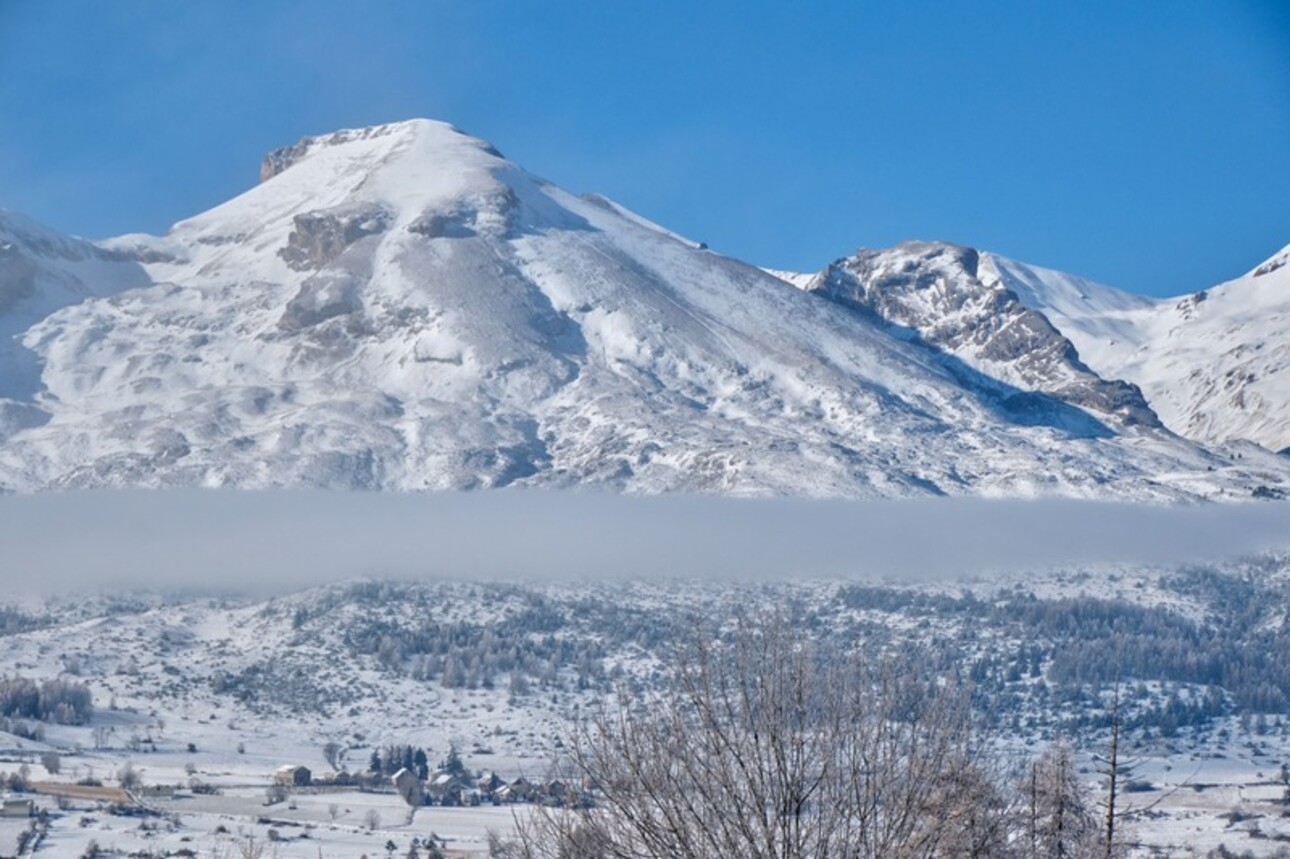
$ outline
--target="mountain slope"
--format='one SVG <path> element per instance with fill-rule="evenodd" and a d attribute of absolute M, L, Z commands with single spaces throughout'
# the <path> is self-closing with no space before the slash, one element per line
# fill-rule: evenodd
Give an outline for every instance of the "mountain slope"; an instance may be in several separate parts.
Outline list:
<path fill-rule="evenodd" d="M 150 278 L 139 264 L 84 241 L 57 233 L 18 214 L 0 210 L 0 441 L 22 428 L 38 425 L 50 416 L 30 401 L 40 387 L 40 364 L 36 355 L 17 341 L 18 335 L 57 309 L 97 296 L 114 294 L 125 289 L 150 284 Z"/>
<path fill-rule="evenodd" d="M 1152 300 L 1130 295 L 1055 272 L 993 257 L 1000 279 L 1032 307 L 1044 313 L 1076 345 L 1082 358 L 1102 375 L 1126 379 L 1138 384 L 1167 427 L 1206 444 L 1248 439 L 1275 451 L 1290 448 L 1290 338 L 1290 250 L 1289 246 L 1246 275 L 1205 291 L 1178 299 Z"/>
<path fill-rule="evenodd" d="M 1098 376 L 1081 361 L 1074 346 L 1040 313 L 1028 307 L 982 264 L 981 254 L 972 249 L 939 243 L 909 242 L 888 250 L 864 251 L 831 265 L 801 287 L 836 302 L 870 314 L 952 359 L 946 362 L 968 387 L 992 389 L 1011 385 L 1019 394 L 1038 392 L 1079 407 L 1121 426 L 1159 427 L 1161 423 L 1135 386 Z"/>
<path fill-rule="evenodd" d="M 1248 497 L 1253 485 L 1284 481 L 1284 463 L 1269 457 L 1236 463 L 1108 410 L 1106 419 L 1047 395 L 1024 396 L 1006 381 L 968 380 L 939 353 L 847 308 L 794 289 L 759 269 L 709 252 L 599 197 L 578 198 L 519 169 L 485 143 L 440 123 L 419 120 L 310 138 L 266 157 L 259 186 L 158 236 L 125 236 L 104 246 L 141 264 L 156 284 L 68 306 L 28 328 L 21 341 L 43 361 L 42 389 L 31 402 L 52 416 L 47 424 L 18 432 L 0 450 L 0 487 L 23 490 L 96 486 L 327 486 L 411 490 L 533 485 L 599 485 L 632 492 L 678 491 L 823 496 L 903 496 L 929 493 L 1143 498 Z"/>

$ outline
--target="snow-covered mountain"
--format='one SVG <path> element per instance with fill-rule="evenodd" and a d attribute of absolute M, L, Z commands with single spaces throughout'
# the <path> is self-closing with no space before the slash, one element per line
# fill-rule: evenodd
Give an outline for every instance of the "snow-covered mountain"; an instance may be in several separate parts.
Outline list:
<path fill-rule="evenodd" d="M 54 311 L 93 296 L 105 296 L 152 282 L 140 264 L 84 241 L 49 230 L 16 213 L 0 210 L 0 442 L 18 430 L 48 421 L 48 415 L 31 401 L 40 387 L 40 364 L 36 355 L 17 340 L 25 330 Z"/>
<path fill-rule="evenodd" d="M 786 282 L 863 312 L 943 354 L 947 366 L 962 368 L 965 385 L 1004 382 L 1021 390 L 1044 392 L 1121 425 L 1163 426 L 1202 444 L 1252 442 L 1274 451 L 1290 451 L 1290 294 L 1289 246 L 1243 277 L 1183 298 L 1157 299 L 1131 294 L 1075 276 L 973 249 L 941 243 L 908 242 L 888 250 L 862 250 L 813 274 L 769 271 Z"/>
<path fill-rule="evenodd" d="M 32 321 L 20 341 L 40 361 L 40 385 L 24 403 L 47 414 L 0 445 L 0 489 L 113 486 L 329 486 L 412 490 L 524 485 L 600 485 L 633 492 L 681 491 L 822 496 L 903 496 L 929 493 L 1144 498 L 1248 497 L 1256 486 L 1287 484 L 1287 461 L 1253 451 L 1238 462 L 1161 430 L 1135 390 L 1083 366 L 1062 337 L 1017 302 L 940 304 L 925 309 L 991 324 L 996 310 L 1012 321 L 984 339 L 906 322 L 898 326 L 864 311 L 863 292 L 838 279 L 831 302 L 750 265 L 714 254 L 597 196 L 574 196 L 518 168 L 487 144 L 440 123 L 418 120 L 309 138 L 265 157 L 259 186 L 158 236 L 132 235 L 102 243 L 102 252 L 132 272 L 146 271 L 149 286 L 107 278 L 85 299 Z M 983 283 L 962 258 L 950 253 L 923 259 L 904 299 L 915 301 L 919 279 Z M 891 253 L 922 258 L 908 247 Z"/>
<path fill-rule="evenodd" d="M 1100 376 L 1082 363 L 1073 345 L 1041 313 L 1026 306 L 995 274 L 992 259 L 968 248 L 938 243 L 908 242 L 890 250 L 861 252 L 831 265 L 800 287 L 875 316 L 940 352 L 966 386 L 1043 393 L 1085 409 L 1118 426 L 1159 427 L 1160 421 L 1134 385 Z"/>
<path fill-rule="evenodd" d="M 1044 314 L 1075 344 L 1082 359 L 1103 376 L 1126 379 L 1139 385 L 1165 424 L 1178 433 L 1208 444 L 1246 438 L 1275 451 L 1290 448 L 1290 283 L 1290 245 L 1242 277 L 1182 298 L 1155 300 L 1135 296 L 1060 273 L 994 257 L 1001 283 L 1016 293 L 1027 305 Z"/>

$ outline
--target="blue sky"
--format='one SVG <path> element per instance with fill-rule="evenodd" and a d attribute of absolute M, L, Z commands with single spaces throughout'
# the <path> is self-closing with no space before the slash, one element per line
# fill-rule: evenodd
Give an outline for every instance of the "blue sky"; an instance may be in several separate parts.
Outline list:
<path fill-rule="evenodd" d="M 1270 2 L 716 2 L 269 2 L 0 0 L 0 204 L 70 232 L 95 237 L 133 231 L 157 232 L 254 184 L 262 152 L 308 134 L 417 116 L 445 119 L 492 142 L 526 168 L 575 191 L 598 191 L 721 252 L 769 266 L 813 270 L 861 245 L 878 248 L 908 238 L 955 240 L 1150 294 L 1180 294 L 1241 274 L 1290 241 L 1290 3 Z"/>

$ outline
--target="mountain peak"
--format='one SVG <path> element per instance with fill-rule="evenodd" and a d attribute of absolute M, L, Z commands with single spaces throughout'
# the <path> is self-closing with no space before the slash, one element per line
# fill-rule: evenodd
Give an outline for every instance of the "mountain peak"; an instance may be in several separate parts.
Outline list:
<path fill-rule="evenodd" d="M 401 121 L 365 127 L 338 130 L 327 134 L 303 137 L 294 144 L 272 150 L 261 159 L 260 182 L 271 179 L 313 153 L 323 150 L 347 147 L 353 144 L 369 144 L 361 149 L 380 153 L 385 150 L 406 144 L 416 139 L 429 140 L 438 139 L 442 142 L 467 143 L 489 155 L 501 159 L 501 153 L 490 144 L 467 134 L 450 123 L 422 118 Z"/>
<path fill-rule="evenodd" d="M 253 239 L 257 254 L 275 255 L 293 233 L 321 222 L 326 231 L 335 226 L 352 239 L 358 235 L 346 225 L 352 222 L 361 234 L 407 230 L 419 234 L 424 226 L 485 212 L 478 220 L 504 221 L 519 210 L 519 200 L 540 198 L 534 191 L 540 183 L 503 158 L 493 146 L 445 122 L 417 119 L 304 137 L 292 145 L 271 151 L 262 159 L 260 183 L 227 202 L 175 225 L 166 239 L 187 244 L 183 254 L 169 248 L 167 254 L 202 267 L 225 260 L 245 266 L 245 253 L 230 257 L 225 251 Z M 144 241 L 151 248 L 156 241 Z"/>

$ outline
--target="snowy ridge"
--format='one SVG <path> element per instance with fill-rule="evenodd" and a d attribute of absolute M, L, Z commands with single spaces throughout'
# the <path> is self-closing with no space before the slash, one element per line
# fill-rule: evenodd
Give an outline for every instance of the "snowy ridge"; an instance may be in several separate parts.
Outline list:
<path fill-rule="evenodd" d="M 1242 277 L 1183 298 L 1153 300 L 1134 296 L 1055 272 L 993 256 L 1000 278 L 1030 305 L 1043 312 L 1076 345 L 1082 358 L 1101 375 L 1129 380 L 1139 385 L 1165 424 L 1178 433 L 1208 444 L 1247 439 L 1275 451 L 1290 448 L 1290 310 L 1290 248 L 1284 249 Z"/>
<path fill-rule="evenodd" d="M 816 277 L 816 273 L 807 273 L 766 268 L 765 271 L 769 274 L 799 289 L 806 289 L 814 278 Z"/>
<path fill-rule="evenodd" d="M 265 158 L 264 182 L 220 206 L 180 222 L 163 237 L 133 235 L 103 243 L 104 253 L 155 284 L 143 290 L 96 286 L 100 294 L 24 323 L 20 342 L 39 362 L 39 384 L 21 404 L 45 413 L 43 425 L 23 427 L 0 446 L 0 488 L 21 491 L 96 486 L 325 487 L 424 490 L 534 485 L 598 485 L 624 491 L 863 497 L 957 494 L 1152 499 L 1238 498 L 1288 482 L 1286 461 L 1256 453 L 1236 462 L 1159 430 L 1128 387 L 1107 381 L 1069 357 L 1052 326 L 1005 361 L 988 354 L 1001 340 L 919 338 L 853 306 L 789 287 L 777 276 L 706 250 L 601 198 L 570 195 L 505 160 L 493 147 L 444 123 L 417 120 L 309 138 Z M 918 263 L 966 296 L 985 283 L 940 252 Z M 1014 298 L 1009 312 L 1042 326 Z M 979 331 L 990 304 L 969 313 Z M 914 253 L 908 247 L 889 252 L 893 265 Z M 1051 359 L 1029 356 L 1047 343 Z"/>
<path fill-rule="evenodd" d="M 17 214 L 0 209 L 0 442 L 15 432 L 48 421 L 48 414 L 31 401 L 40 388 L 40 366 L 36 355 L 16 340 L 23 331 L 56 310 L 96 296 L 107 296 L 152 282 L 141 266 L 83 240 L 60 234 Z"/>
<path fill-rule="evenodd" d="M 966 386 L 1002 389 L 1011 385 L 1014 400 L 1027 393 L 1045 394 L 1123 426 L 1159 427 L 1160 421 L 1134 386 L 1100 377 L 1081 362 L 1073 345 L 1038 311 L 1029 307 L 982 263 L 981 255 L 973 249 L 939 243 L 907 242 L 890 250 L 860 252 L 825 269 L 806 285 L 806 289 L 900 327 L 909 336 L 977 371 L 980 375 L 958 372 Z"/>

